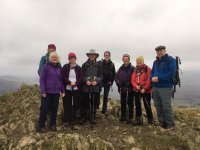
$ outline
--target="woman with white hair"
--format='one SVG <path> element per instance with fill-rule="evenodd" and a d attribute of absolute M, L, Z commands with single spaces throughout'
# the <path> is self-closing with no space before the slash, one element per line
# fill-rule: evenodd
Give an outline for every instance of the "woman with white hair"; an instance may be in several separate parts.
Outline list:
<path fill-rule="evenodd" d="M 57 113 L 59 101 L 59 98 L 60 94 L 63 98 L 65 93 L 63 84 L 62 82 L 61 67 L 59 64 L 60 60 L 58 55 L 56 52 L 52 52 L 50 55 L 49 59 L 49 63 L 45 64 L 41 72 L 40 79 L 40 91 L 42 96 L 41 101 L 40 111 L 39 122 L 39 132 L 44 132 L 46 131 L 45 124 L 48 111 L 49 113 L 49 108 L 51 108 L 50 115 L 51 120 L 50 121 L 50 128 L 52 131 L 56 131 L 56 123 Z"/>

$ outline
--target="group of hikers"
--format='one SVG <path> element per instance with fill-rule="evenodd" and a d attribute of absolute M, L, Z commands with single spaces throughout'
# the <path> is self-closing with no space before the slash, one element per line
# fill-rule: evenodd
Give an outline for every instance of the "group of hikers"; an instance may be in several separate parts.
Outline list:
<path fill-rule="evenodd" d="M 141 100 L 142 98 L 149 125 L 153 125 L 154 121 L 151 106 L 151 99 L 153 96 L 154 103 L 157 113 L 158 125 L 168 130 L 175 130 L 175 126 L 171 104 L 171 99 L 174 85 L 173 81 L 176 70 L 176 64 L 175 59 L 167 54 L 165 46 L 159 46 L 155 48 L 157 56 L 155 61 L 154 61 L 152 69 L 145 64 L 143 56 L 136 57 L 136 67 L 133 66 L 130 61 L 130 55 L 124 54 L 122 58 L 123 63 L 120 68 L 116 72 L 114 63 L 111 60 L 111 54 L 108 50 L 104 52 L 104 59 L 97 61 L 99 54 L 94 50 L 90 50 L 87 54 L 88 59 L 81 67 L 76 63 L 77 57 L 75 53 L 71 52 L 68 55 L 66 64 L 62 67 L 61 65 L 59 56 L 56 51 L 56 46 L 53 44 L 49 44 L 47 54 L 41 58 L 38 71 L 40 78 L 40 82 L 41 102 L 39 118 L 39 132 L 46 132 L 46 122 L 48 113 L 50 116 L 50 128 L 53 132 L 57 130 L 56 125 L 57 112 L 59 103 L 59 97 L 62 96 L 64 113 L 63 124 L 66 126 L 77 124 L 77 116 L 78 104 L 80 104 L 80 116 L 79 123 L 84 124 L 88 121 L 92 124 L 96 124 L 96 113 L 99 108 L 100 102 L 100 93 L 103 87 L 104 90 L 103 95 L 103 101 L 101 113 L 107 115 L 108 115 L 107 109 L 108 95 L 114 80 L 117 86 L 120 97 L 121 109 L 120 122 L 132 123 L 134 125 L 143 125 Z M 134 115 L 134 109 L 136 113 Z"/>

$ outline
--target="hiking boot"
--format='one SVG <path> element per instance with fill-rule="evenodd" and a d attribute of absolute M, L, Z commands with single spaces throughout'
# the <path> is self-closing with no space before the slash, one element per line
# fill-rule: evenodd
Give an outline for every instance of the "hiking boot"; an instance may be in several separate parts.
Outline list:
<path fill-rule="evenodd" d="M 96 119 L 93 119 L 91 122 L 91 124 L 96 124 L 96 122 L 97 124 Z"/>
<path fill-rule="evenodd" d="M 40 133 L 46 133 L 47 131 L 45 127 L 43 128 L 39 128 L 38 131 Z"/>
<path fill-rule="evenodd" d="M 160 121 L 159 126 L 165 129 L 167 129 L 167 125 L 166 122 L 161 122 Z"/>
<path fill-rule="evenodd" d="M 133 125 L 143 125 L 143 122 L 141 117 L 136 118 L 133 122 Z"/>
<path fill-rule="evenodd" d="M 166 130 L 169 131 L 175 131 L 175 127 L 171 126 L 173 127 L 167 127 Z"/>
<path fill-rule="evenodd" d="M 108 112 L 106 111 L 101 111 L 101 113 L 107 116 L 108 116 Z"/>
<path fill-rule="evenodd" d="M 134 121 L 131 119 L 127 119 L 126 122 L 128 124 L 132 123 Z"/>
<path fill-rule="evenodd" d="M 153 119 L 148 119 L 148 125 L 152 125 L 154 123 Z"/>
<path fill-rule="evenodd" d="M 51 131 L 56 132 L 57 132 L 57 129 L 55 125 L 53 126 L 51 126 L 50 129 Z"/>
<path fill-rule="evenodd" d="M 65 127 L 69 127 L 71 125 L 67 122 L 64 122 L 63 125 Z"/>
<path fill-rule="evenodd" d="M 88 121 L 84 118 L 83 117 L 80 121 L 80 124 L 83 125 Z"/>
<path fill-rule="evenodd" d="M 124 122 L 127 120 L 124 118 L 120 118 L 119 121 L 123 123 Z"/>

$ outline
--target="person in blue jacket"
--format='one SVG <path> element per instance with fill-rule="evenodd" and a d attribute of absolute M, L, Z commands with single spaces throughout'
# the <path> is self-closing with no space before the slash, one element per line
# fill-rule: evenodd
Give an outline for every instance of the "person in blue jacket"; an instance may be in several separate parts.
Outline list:
<path fill-rule="evenodd" d="M 48 46 L 48 50 L 46 54 L 45 55 L 41 57 L 38 70 L 38 75 L 40 76 L 43 66 L 48 63 L 50 54 L 51 52 L 55 52 L 56 50 L 56 46 L 53 44 L 49 44 Z"/>
<path fill-rule="evenodd" d="M 171 100 L 173 89 L 173 84 L 174 86 L 173 80 L 175 76 L 176 67 L 176 63 L 174 58 L 170 56 L 166 53 L 166 47 L 164 46 L 159 46 L 155 48 L 157 55 L 156 59 L 153 64 L 151 75 L 150 77 L 153 84 L 153 94 L 154 104 L 156 108 L 158 120 L 160 126 L 169 130 L 175 130 L 175 125 L 172 111 Z"/>

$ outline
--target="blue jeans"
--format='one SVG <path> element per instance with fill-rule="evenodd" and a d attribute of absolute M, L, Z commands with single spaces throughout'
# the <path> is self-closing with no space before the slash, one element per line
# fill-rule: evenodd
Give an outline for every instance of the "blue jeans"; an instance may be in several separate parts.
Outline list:
<path fill-rule="evenodd" d="M 58 110 L 59 100 L 59 94 L 46 94 L 46 97 L 42 97 L 41 100 L 40 112 L 39 121 L 39 127 L 40 129 L 45 127 L 45 124 L 47 117 L 48 112 L 50 112 L 50 119 L 51 117 L 50 124 L 51 128 L 52 126 L 56 126 L 57 110 Z M 48 109 L 50 108 L 51 110 Z"/>
<path fill-rule="evenodd" d="M 174 127 L 175 125 L 172 111 L 171 102 L 172 93 L 173 89 L 171 88 L 158 88 L 154 87 L 153 90 L 153 94 L 154 104 L 156 108 L 157 114 L 158 119 L 159 123 L 163 124 L 163 123 L 167 125 L 168 129 L 170 127 Z"/>

